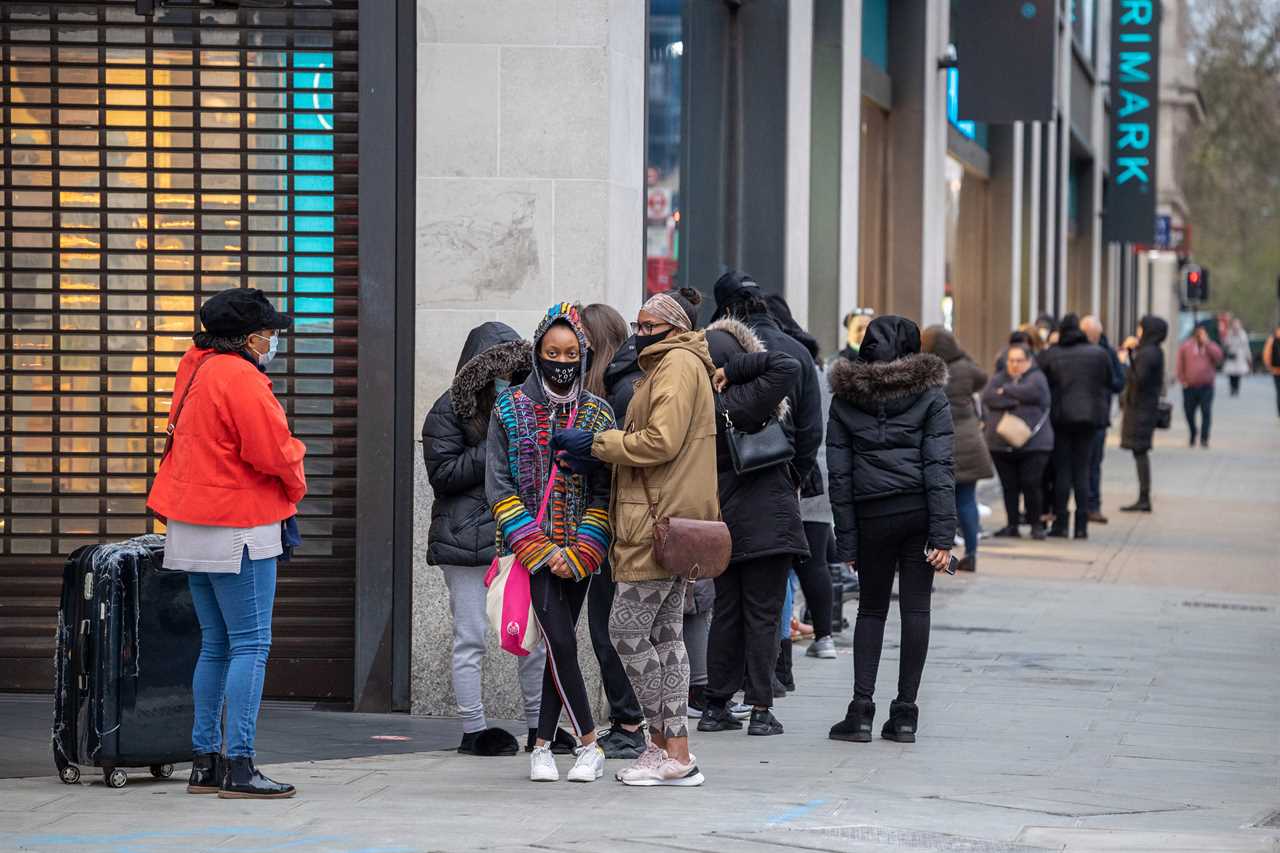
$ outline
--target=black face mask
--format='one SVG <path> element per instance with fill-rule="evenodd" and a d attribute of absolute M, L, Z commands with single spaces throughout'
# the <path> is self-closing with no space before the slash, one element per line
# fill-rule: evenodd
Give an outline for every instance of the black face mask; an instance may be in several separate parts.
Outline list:
<path fill-rule="evenodd" d="M 643 336 L 637 334 L 635 337 L 635 343 L 637 355 L 641 354 L 647 348 L 662 341 L 672 333 L 669 329 L 668 331 L 652 335 Z"/>
<path fill-rule="evenodd" d="M 576 381 L 580 373 L 581 367 L 580 362 L 567 363 L 549 360 L 539 356 L 538 361 L 540 371 L 547 382 L 556 388 L 570 388 Z"/>

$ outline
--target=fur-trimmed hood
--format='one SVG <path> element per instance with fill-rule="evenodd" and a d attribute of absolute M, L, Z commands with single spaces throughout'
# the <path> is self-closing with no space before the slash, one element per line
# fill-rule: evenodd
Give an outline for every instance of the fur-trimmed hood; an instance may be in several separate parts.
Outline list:
<path fill-rule="evenodd" d="M 755 353 L 767 351 L 767 347 L 756 333 L 744 323 L 736 319 L 726 317 L 712 323 L 706 327 L 705 332 L 709 335 L 716 332 L 722 332 L 731 336 L 746 353 Z M 776 415 L 780 419 L 785 419 L 790 412 L 790 404 L 788 399 L 784 397 L 777 407 Z"/>
<path fill-rule="evenodd" d="M 929 353 L 917 353 L 886 362 L 851 361 L 844 358 L 836 359 L 830 370 L 830 385 L 835 396 L 854 404 L 876 404 L 906 397 L 915 397 L 933 388 L 945 388 L 948 378 L 948 370 L 945 362 L 937 356 Z"/>
<path fill-rule="evenodd" d="M 504 341 L 483 350 L 468 360 L 459 370 L 451 386 L 450 397 L 455 414 L 462 420 L 468 420 L 476 414 L 478 393 L 498 376 L 511 376 L 518 382 L 529 372 L 533 350 L 532 343 L 521 339 Z"/>

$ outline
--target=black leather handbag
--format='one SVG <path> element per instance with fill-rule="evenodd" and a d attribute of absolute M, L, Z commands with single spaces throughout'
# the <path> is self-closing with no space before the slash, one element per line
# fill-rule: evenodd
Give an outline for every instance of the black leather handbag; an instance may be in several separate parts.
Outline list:
<path fill-rule="evenodd" d="M 795 457 L 795 449 L 780 420 L 775 416 L 769 418 L 762 427 L 753 432 L 742 430 L 735 426 L 727 410 L 722 408 L 721 414 L 725 424 L 725 436 L 735 472 L 739 475 L 790 462 Z"/>

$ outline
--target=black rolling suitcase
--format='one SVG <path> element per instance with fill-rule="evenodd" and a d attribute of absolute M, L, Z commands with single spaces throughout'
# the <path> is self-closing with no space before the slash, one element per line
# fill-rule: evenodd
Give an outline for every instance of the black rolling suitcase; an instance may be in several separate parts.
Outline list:
<path fill-rule="evenodd" d="M 200 646 L 200 632 L 185 573 L 162 571 L 164 537 L 151 535 L 116 544 L 81 547 L 70 556 L 64 569 L 56 651 L 54 726 L 52 736 L 53 758 L 62 782 L 75 785 L 80 778 L 79 764 L 101 768 L 106 785 L 117 789 L 127 784 L 126 768 L 147 767 L 157 779 L 171 776 L 174 764 L 190 761 L 193 714 L 192 677 Z"/>

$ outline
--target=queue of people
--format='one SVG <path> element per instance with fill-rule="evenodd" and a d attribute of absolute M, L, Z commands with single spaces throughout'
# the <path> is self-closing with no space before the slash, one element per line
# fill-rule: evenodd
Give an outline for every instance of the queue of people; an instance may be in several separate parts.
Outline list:
<path fill-rule="evenodd" d="M 422 427 L 424 462 L 434 492 L 427 555 L 444 575 L 453 620 L 452 681 L 464 732 L 457 752 L 471 756 L 512 756 L 522 744 L 486 716 L 481 675 L 493 618 L 486 601 L 499 566 L 519 566 L 527 578 L 527 637 L 518 665 L 532 782 L 559 781 L 558 755 L 573 755 L 566 779 L 587 784 L 604 776 L 606 759 L 630 760 L 614 777 L 625 785 L 692 787 L 706 779 L 690 744 L 690 718 L 701 735 L 780 736 L 787 730 L 774 709 L 792 682 L 792 577 L 803 592 L 814 628 L 809 657 L 835 660 L 836 578 L 858 590 L 851 700 L 828 737 L 857 743 L 873 738 L 876 683 L 892 589 L 898 584 L 902 634 L 897 689 L 880 732 L 889 741 L 915 742 L 921 719 L 917 701 L 928 649 L 935 573 L 976 570 L 980 535 L 977 483 L 998 475 L 1007 519 L 995 537 L 1087 538 L 1090 523 L 1103 523 L 1098 474 L 1116 393 L 1123 412 L 1120 442 L 1135 458 L 1139 496 L 1125 511 L 1151 512 L 1151 437 L 1169 413 L 1163 398 L 1165 320 L 1147 315 L 1117 354 L 1094 317 L 1041 318 L 1012 332 L 989 377 L 950 330 L 860 308 L 846 316 L 847 341 L 829 362 L 783 301 L 742 272 L 728 271 L 714 284 L 714 317 L 704 328 L 700 292 L 689 287 L 651 295 L 630 325 L 609 305 L 554 304 L 528 340 L 504 322 L 485 322 L 469 332 L 448 390 L 435 401 Z M 263 776 L 253 764 L 255 727 L 268 651 L 276 565 L 300 542 L 293 516 L 306 491 L 302 443 L 293 437 L 264 372 L 291 320 L 254 289 L 216 294 L 201 309 L 202 326 L 179 369 L 167 448 L 148 504 L 167 520 L 166 566 L 188 572 L 202 631 L 189 791 L 226 797 L 287 798 L 295 788 Z M 1193 442 L 1208 446 L 1213 373 L 1225 354 L 1198 332 L 1178 350 Z M 674 521 L 726 528 L 725 560 L 708 577 L 673 569 L 661 546 Z M 584 609 L 608 702 L 608 727 L 598 728 L 579 659 L 577 628 Z M 1263 353 L 1280 389 L 1280 328 Z"/>

